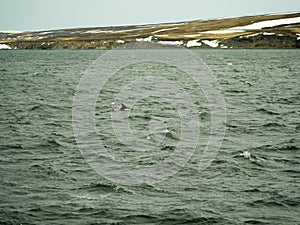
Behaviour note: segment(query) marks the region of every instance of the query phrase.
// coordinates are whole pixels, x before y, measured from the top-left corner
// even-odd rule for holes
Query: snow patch
[[[263,32],[262,34],[266,36],[276,35],[274,34],[276,33]]]
[[[229,29],[242,30],[255,30],[272,27],[283,25],[293,24],[298,23],[300,23],[300,17],[296,17],[294,18],[278,19],[274,20],[270,20],[258,22],[249,25],[243,26],[242,26],[231,28]]]
[[[122,44],[126,43],[125,42],[124,40],[118,40],[115,42]]]
[[[211,40],[213,41],[207,40],[202,40],[203,43],[213,48],[215,48],[219,46],[219,41],[217,40]]]
[[[182,45],[183,43],[183,41],[159,41],[158,44],[171,45]]]
[[[225,46],[223,43],[222,45],[221,43],[220,48],[225,49],[229,48],[227,47],[229,46]]]
[[[53,32],[41,32],[43,33],[39,33],[39,35],[43,35],[50,34]]]
[[[152,34],[159,33],[165,31],[173,30],[179,28],[177,27],[172,27],[174,28],[170,28],[162,29],[152,32]]]
[[[150,36],[146,38],[137,38],[136,41],[139,42],[140,41],[151,42],[151,41],[153,37],[154,36]]]
[[[249,35],[240,36],[239,38],[247,38],[257,36],[261,34],[261,32],[259,33],[257,33]]]
[[[297,39],[298,40],[300,40],[300,34],[295,34],[298,36]]]
[[[244,30],[236,30],[232,28],[228,28],[230,29],[215,30],[210,31],[200,32],[198,33],[205,34],[226,34],[237,33],[244,32]]]
[[[4,44],[0,44],[0,49],[3,49],[8,50],[13,49],[8,45]]]
[[[202,45],[202,43],[197,42],[200,40],[191,40],[187,42],[186,47],[190,48],[191,47],[197,47]]]
[[[265,28],[273,27],[283,25],[293,24],[300,23],[300,17],[296,17],[294,18],[278,19],[274,20],[270,20],[253,23],[249,25],[235,27],[229,28],[228,29],[216,30],[201,32],[199,33],[208,34],[228,34],[233,33],[244,32],[248,30],[259,30]]]

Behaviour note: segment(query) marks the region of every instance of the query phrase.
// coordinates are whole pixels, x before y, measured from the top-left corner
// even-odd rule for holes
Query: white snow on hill
[[[158,44],[171,45],[182,45],[183,43],[183,41],[159,41]]]
[[[137,42],[141,41],[150,42],[152,41],[153,36],[150,36],[146,38],[137,38],[136,40]]]
[[[283,25],[295,24],[300,23],[300,17],[296,17],[294,18],[280,19],[263,21],[254,23],[249,25],[234,27],[226,29],[219,30],[215,30],[202,32],[200,33],[213,34],[224,34],[240,32],[244,32],[248,30],[260,30],[260,29],[273,27]]]
[[[11,47],[5,44],[0,44],[0,49],[4,49],[6,50],[13,49]]]
[[[278,26],[283,25],[293,24],[300,23],[300,17],[297,17],[293,18],[281,19],[273,20],[263,21],[255,23],[245,26],[235,27],[234,29],[250,30],[254,30],[266,28]]]
[[[213,48],[215,48],[219,46],[219,41],[217,40],[211,40],[213,41],[207,40],[202,40],[203,43]]]
[[[162,32],[166,31],[175,30],[173,29],[178,29],[178,27],[172,27],[174,28],[169,28],[157,30],[152,32],[153,34]]]
[[[197,42],[200,40],[190,40],[192,41],[188,41],[186,45],[186,47],[190,48],[191,47],[197,47],[202,45],[202,43]]]

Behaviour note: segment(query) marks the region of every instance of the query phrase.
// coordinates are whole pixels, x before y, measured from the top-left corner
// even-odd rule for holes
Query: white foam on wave
[[[244,152],[239,155],[242,156],[247,159],[251,159],[251,153],[247,151]]]

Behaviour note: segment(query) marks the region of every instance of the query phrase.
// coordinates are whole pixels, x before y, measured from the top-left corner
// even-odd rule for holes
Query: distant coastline
[[[252,16],[245,17],[220,19],[204,21],[194,21],[178,23],[160,24],[92,28],[81,28],[41,31],[11,32],[0,32],[0,49],[103,49],[111,49],[126,43],[137,42],[143,45],[154,43],[163,45],[182,46],[187,48],[236,49],[244,48],[251,49],[295,49],[300,48],[300,13],[291,13],[289,14],[284,14]]]

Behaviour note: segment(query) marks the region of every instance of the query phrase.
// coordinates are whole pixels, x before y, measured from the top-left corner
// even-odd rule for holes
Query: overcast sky
[[[115,25],[142,24],[168,22],[175,22],[202,19],[207,19],[223,17],[231,17],[251,15],[256,15],[272,13],[295,12],[300,12],[300,0],[205,0],[127,0],[1,0],[0,25],[0,30],[41,30],[65,28],[88,27],[110,26]]]

